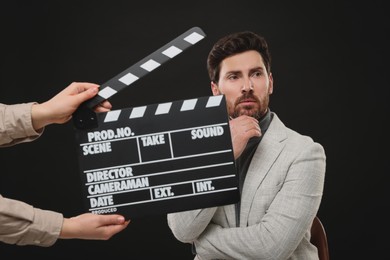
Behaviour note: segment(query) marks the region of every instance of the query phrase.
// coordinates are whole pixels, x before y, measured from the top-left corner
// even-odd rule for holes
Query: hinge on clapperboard
[[[207,35],[198,27],[193,27],[162,47],[133,65],[108,81],[100,86],[99,93],[93,98],[85,102],[77,109],[73,115],[73,121],[76,128],[81,129],[89,129],[98,127],[98,123],[96,114],[92,109],[97,105],[128,86],[166,62],[201,40]]]

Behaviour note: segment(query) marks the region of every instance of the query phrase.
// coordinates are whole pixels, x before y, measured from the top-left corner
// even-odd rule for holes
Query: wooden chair
[[[315,245],[317,247],[320,260],[329,260],[329,251],[327,237],[325,229],[322,223],[318,217],[319,216],[316,216],[313,221],[313,223],[311,229],[311,243]]]

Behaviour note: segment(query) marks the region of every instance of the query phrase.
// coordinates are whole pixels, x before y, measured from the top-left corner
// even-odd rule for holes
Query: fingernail
[[[89,90],[93,93],[97,93],[98,92],[98,88],[96,87],[94,87]]]

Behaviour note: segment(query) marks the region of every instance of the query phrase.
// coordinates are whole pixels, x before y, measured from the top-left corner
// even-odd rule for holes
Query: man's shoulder
[[[275,112],[272,112],[272,119],[271,124],[268,130],[271,132],[280,136],[284,136],[284,141],[297,145],[298,144],[304,145],[306,144],[315,143],[315,142],[312,137],[306,134],[303,134],[285,125],[283,122]]]

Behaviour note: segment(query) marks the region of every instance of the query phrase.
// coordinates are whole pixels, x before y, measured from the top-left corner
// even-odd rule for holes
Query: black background
[[[388,99],[389,15],[384,1],[355,2],[349,1],[243,1],[180,1],[169,3],[165,1],[63,1],[59,4],[52,1],[9,1],[2,3],[0,11],[1,55],[0,102],[9,104],[33,101],[41,102],[46,101],[73,81],[103,83],[192,27],[200,26],[208,37],[110,99],[115,109],[211,95],[206,68],[206,57],[213,43],[222,36],[235,31],[250,30],[263,34],[269,42],[273,60],[274,93],[271,98],[270,108],[278,114],[287,126],[312,137],[324,146],[327,154],[327,171],[323,200],[318,214],[326,229],[332,259],[378,259],[387,254],[388,208],[389,141],[385,131],[389,115]],[[0,149],[1,166],[0,191],[3,196],[22,200],[40,208],[58,211],[69,217],[82,213],[83,207],[73,125],[49,125],[40,139],[32,143]],[[193,259],[189,245],[180,243],[174,238],[166,224],[166,215],[157,215],[133,220],[127,229],[107,241],[59,240],[54,246],[46,248],[0,244],[0,259],[12,259],[18,257],[37,256],[41,259],[68,259],[82,254],[89,259],[119,258],[134,259]]]

